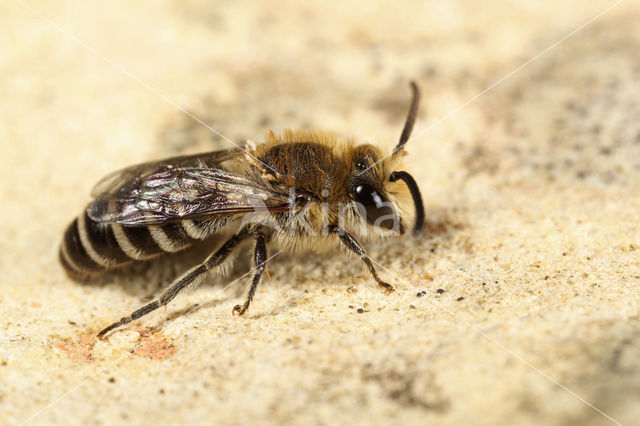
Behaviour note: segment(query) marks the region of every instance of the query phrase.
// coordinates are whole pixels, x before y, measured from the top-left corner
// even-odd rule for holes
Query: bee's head
[[[388,185],[390,172],[385,169],[385,161],[379,149],[372,145],[366,144],[355,147],[351,163],[351,171],[348,190],[351,198],[355,203],[359,214],[369,225],[398,232],[404,233],[405,227],[396,205],[391,202]]]
[[[419,92],[416,84],[411,82],[413,97],[409,113],[399,141],[390,156],[384,157],[379,149],[374,146],[367,144],[355,147],[351,161],[351,172],[349,180],[349,194],[356,203],[358,212],[368,224],[376,227],[404,233],[406,228],[396,203],[391,200],[393,194],[391,192],[392,183],[401,180],[406,184],[412,196],[416,211],[414,233],[420,233],[424,222],[424,208],[418,187],[412,176],[404,171],[397,170],[399,157],[410,136],[416,117],[419,101]]]

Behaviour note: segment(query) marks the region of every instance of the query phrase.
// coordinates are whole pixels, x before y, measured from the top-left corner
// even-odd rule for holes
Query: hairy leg
[[[191,284],[201,275],[218,266],[225,260],[236,246],[243,240],[249,236],[248,231],[242,230],[231,238],[217,251],[208,257],[204,262],[188,271],[176,279],[162,294],[159,298],[135,311],[128,316],[123,318],[107,327],[98,333],[98,337],[101,338],[112,330],[139,318],[161,307],[166,305],[178,295],[183,290]]]
[[[265,237],[264,233],[258,232],[256,235],[256,243],[254,255],[255,265],[256,271],[253,278],[252,284],[249,291],[247,299],[243,305],[237,305],[233,308],[232,313],[242,315],[247,311],[256,291],[258,284],[265,269],[265,264],[267,257],[267,253]]]
[[[373,277],[380,286],[384,288],[387,293],[395,291],[392,285],[381,280],[377,273],[375,266],[363,247],[357,242],[357,240],[343,229],[336,226],[331,230],[336,233],[337,233],[340,238],[342,243],[350,250],[360,257],[364,263],[365,263]]]

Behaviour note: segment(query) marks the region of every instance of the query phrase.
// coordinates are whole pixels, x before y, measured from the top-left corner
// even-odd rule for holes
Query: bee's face
[[[359,145],[355,148],[351,162],[351,171],[349,181],[349,195],[355,202],[359,213],[368,224],[377,227],[404,233],[404,226],[399,215],[385,190],[386,183],[389,179],[389,171],[385,170],[385,161],[377,163],[382,157],[380,150],[373,145]]]

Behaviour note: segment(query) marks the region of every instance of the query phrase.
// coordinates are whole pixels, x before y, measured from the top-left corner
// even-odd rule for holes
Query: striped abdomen
[[[104,224],[93,221],[85,212],[70,224],[66,231],[60,248],[59,257],[64,268],[73,276],[81,277],[100,272],[132,262],[146,260],[161,254],[177,252],[188,247],[196,241],[205,239],[219,227],[209,221],[203,222],[186,221],[156,226],[127,226],[112,224]]]

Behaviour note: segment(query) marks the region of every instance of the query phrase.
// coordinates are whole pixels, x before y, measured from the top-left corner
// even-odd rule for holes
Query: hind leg
[[[161,307],[166,305],[178,295],[183,290],[194,282],[198,277],[223,263],[236,246],[250,235],[246,230],[242,230],[231,238],[216,252],[208,257],[204,262],[188,271],[176,279],[162,294],[159,298],[135,311],[128,316],[123,318],[107,327],[98,333],[98,337],[101,338],[112,330],[142,317],[147,314]]]

